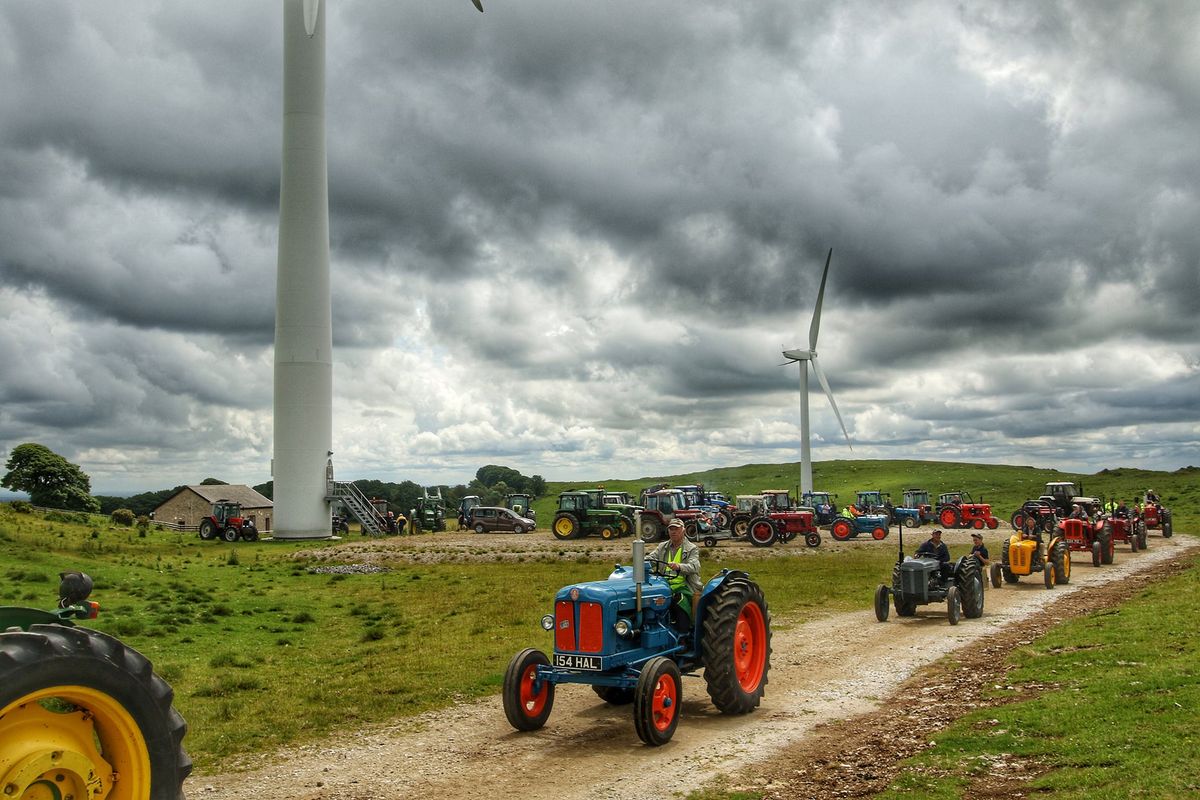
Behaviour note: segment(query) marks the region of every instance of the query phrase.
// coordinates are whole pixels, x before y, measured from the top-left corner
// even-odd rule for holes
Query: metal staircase
[[[386,519],[374,508],[367,497],[350,481],[328,481],[327,501],[339,501],[360,523],[364,532],[373,535],[384,535],[387,529]]]

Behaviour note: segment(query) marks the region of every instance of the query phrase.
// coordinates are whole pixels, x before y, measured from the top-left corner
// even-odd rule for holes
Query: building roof
[[[184,492],[191,491],[210,503],[220,500],[225,500],[237,502],[244,508],[273,508],[273,502],[265,496],[248,486],[240,485],[210,484],[212,485],[190,485],[181,489],[158,506],[160,508]]]

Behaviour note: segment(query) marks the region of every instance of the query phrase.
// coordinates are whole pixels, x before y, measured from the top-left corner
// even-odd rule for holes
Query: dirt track
[[[1061,597],[1144,572],[1200,545],[1189,535],[1167,540],[1154,536],[1149,550],[1135,555],[1121,549],[1115,565],[1096,569],[1076,553],[1070,584],[1048,591],[1027,579],[1017,586],[988,591],[984,618],[947,625],[943,606],[921,607],[916,618],[877,623],[865,597],[864,610],[836,615],[795,627],[776,617],[770,682],[761,709],[744,717],[722,717],[709,703],[702,680],[685,679],[682,718],[673,741],[661,748],[643,747],[634,732],[629,707],[615,708],[601,703],[587,686],[560,685],[549,724],[540,731],[520,735],[507,726],[498,696],[345,736],[263,757],[246,772],[190,778],[186,787],[191,798],[242,798],[260,795],[311,800],[358,800],[412,796],[439,798],[498,796],[568,800],[599,797],[620,800],[686,793],[724,775],[738,783],[773,788],[762,775],[778,774],[779,754],[812,738],[816,727],[870,712],[885,703],[911,675],[948,652],[967,647],[1042,608],[1050,596]],[[490,560],[495,555],[468,535],[390,540],[391,548],[413,553],[413,560],[457,560],[464,556]],[[785,548],[746,549],[746,553],[766,557],[800,557],[809,549],[790,545]],[[543,536],[531,534],[518,540],[495,543],[495,548],[539,549]],[[352,545],[366,561],[378,542]],[[625,554],[628,543],[596,544]]]

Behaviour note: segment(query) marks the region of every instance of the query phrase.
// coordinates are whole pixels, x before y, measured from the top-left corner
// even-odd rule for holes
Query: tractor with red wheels
[[[943,493],[939,495],[936,512],[942,528],[967,528],[995,530],[999,525],[999,520],[992,515],[991,506],[983,501],[975,502],[967,491],[961,491]]]
[[[746,714],[758,707],[767,683],[771,650],[770,613],[761,588],[744,571],[722,570],[693,598],[694,618],[674,601],[668,565],[646,558],[644,541],[633,540],[633,565],[616,567],[606,580],[570,584],[557,592],[552,613],[542,616],[541,627],[552,636],[552,656],[536,648],[524,648],[510,660],[503,677],[502,696],[506,719],[519,732],[543,728],[552,710],[558,684],[589,684],[600,699],[612,705],[632,705],[636,733],[645,744],[658,747],[671,740],[680,718],[683,696],[682,675],[702,675],[715,708],[726,714]]]
[[[830,533],[833,538],[839,541],[845,541],[852,538],[856,538],[859,534],[870,534],[874,540],[883,540],[888,536],[889,524],[889,516],[882,514],[861,514],[857,516],[840,516],[834,520],[830,528]]]
[[[759,515],[748,521],[745,535],[752,545],[762,547],[770,546],[777,541],[786,542],[802,535],[807,546],[816,547],[820,545],[821,539],[812,509],[793,507],[789,492],[785,490],[763,490],[760,495],[762,499],[762,509]]]
[[[242,508],[238,502],[221,499],[213,504],[211,515],[202,519],[199,526],[199,537],[204,540],[213,540],[219,536],[223,541],[232,543],[241,539],[247,541],[257,540],[259,535],[253,520],[242,515]]]
[[[1052,503],[1044,499],[1027,500],[1010,518],[1010,525],[1015,530],[1051,532],[1057,527],[1058,519],[1056,508]]]
[[[98,617],[100,604],[88,599],[94,583],[84,572],[60,572],[59,603],[55,610],[0,606],[0,784],[5,798],[147,798],[151,800],[182,800],[184,782],[193,764],[181,745],[188,725],[172,704],[173,691],[142,654],[112,636],[75,624]]]
[[[1173,531],[1172,512],[1163,505],[1156,494],[1150,490],[1144,494],[1141,516],[1147,530],[1161,530],[1163,538],[1171,538]]]
[[[1143,521],[1135,515],[1118,513],[1105,514],[1096,521],[1095,526],[1107,537],[1114,547],[1118,543],[1126,544],[1135,553],[1147,547],[1146,530]]]
[[[1114,545],[1111,532],[1100,522],[1094,522],[1087,518],[1068,518],[1056,522],[1055,534],[1064,541],[1071,552],[1085,552],[1090,554],[1093,566],[1100,566],[1104,564],[1112,564],[1114,559]]]

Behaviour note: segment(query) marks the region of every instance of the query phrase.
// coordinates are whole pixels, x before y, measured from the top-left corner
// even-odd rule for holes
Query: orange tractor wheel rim
[[[742,689],[747,692],[753,692],[759,687],[766,659],[766,627],[761,608],[756,603],[747,603],[739,615],[734,632],[733,653],[735,673]]]
[[[660,732],[665,731],[670,727],[675,715],[678,701],[675,681],[668,675],[661,675],[655,685],[652,697],[652,721],[655,728]]]
[[[522,707],[526,715],[533,717],[540,715],[545,706],[548,695],[548,684],[543,684],[540,691],[535,691],[534,687],[537,677],[537,665],[530,665],[525,669],[520,682],[520,698]]]

